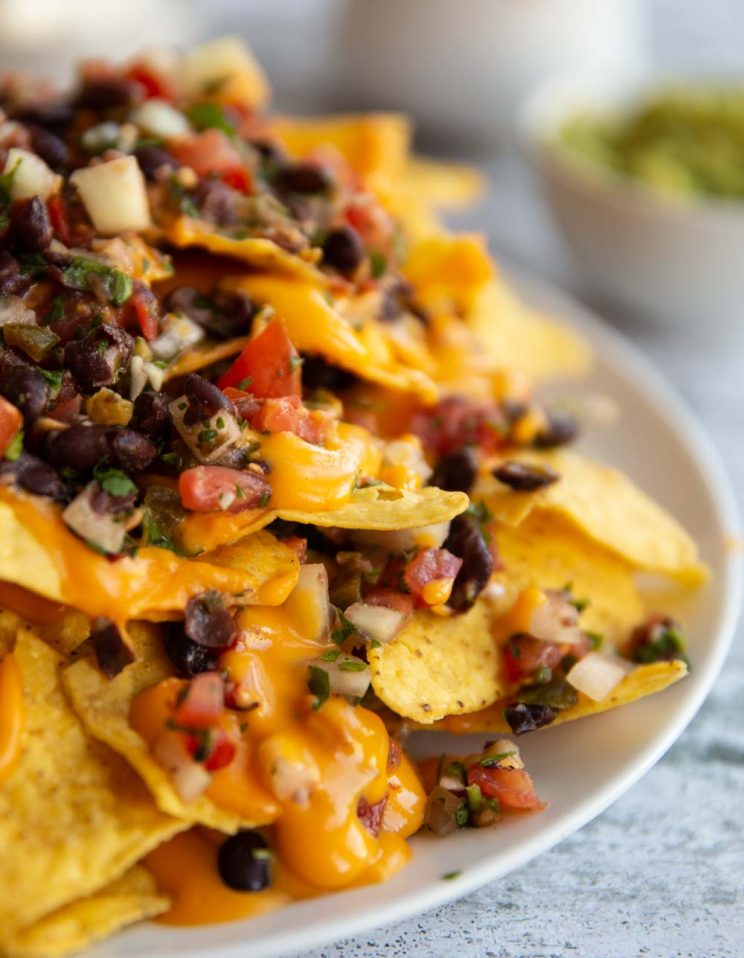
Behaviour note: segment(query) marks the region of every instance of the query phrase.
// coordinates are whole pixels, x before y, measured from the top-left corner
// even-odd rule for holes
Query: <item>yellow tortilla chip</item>
[[[179,797],[167,773],[153,757],[148,744],[130,725],[129,715],[132,702],[139,693],[173,674],[172,667],[163,650],[156,627],[143,623],[133,623],[130,627],[130,634],[137,659],[112,680],[107,679],[90,659],[82,659],[64,670],[62,680],[70,700],[89,733],[125,758],[140,775],[161,811],[185,823],[205,825],[230,834],[242,827],[255,827],[268,821],[248,821],[238,814],[216,804],[204,795],[190,803],[185,803]]]
[[[184,520],[179,531],[180,543],[186,552],[208,550],[203,559],[208,559],[213,549],[263,528],[278,518],[288,521],[328,528],[389,531],[412,528],[444,522],[465,511],[469,501],[466,494],[459,492],[448,492],[429,486],[415,491],[406,491],[382,484],[355,489],[347,503],[334,510],[318,511],[281,509],[260,512],[248,511],[234,515],[224,514],[190,515]]]
[[[169,364],[165,373],[165,381],[186,375],[227,359],[241,352],[250,342],[250,336],[236,338],[225,342],[211,342],[199,344],[191,348]]]
[[[587,372],[591,364],[591,351],[582,337],[572,329],[531,309],[523,303],[500,277],[482,287],[466,316],[467,323],[479,342],[484,357],[493,368],[515,368],[540,381],[582,376]]]
[[[483,237],[475,235],[438,233],[421,239],[413,244],[403,265],[403,274],[415,289],[417,301],[427,308],[436,311],[454,309],[462,313],[470,309],[476,297],[493,276],[494,268]]]
[[[161,619],[183,610],[190,598],[212,589],[253,601],[259,594],[282,593],[281,584],[297,565],[290,550],[267,533],[244,546],[253,550],[253,560],[240,566],[211,563],[203,558],[187,559],[162,548],[144,547],[134,556],[126,556],[113,561],[96,553],[66,527],[55,504],[6,489],[0,489],[0,581],[10,582],[50,599],[81,610],[90,616],[104,615],[121,620],[140,617]]]
[[[638,666],[625,677],[604,701],[597,702],[579,692],[579,700],[575,706],[557,712],[554,720],[548,727],[610,710],[625,705],[663,690],[686,676],[688,671],[684,662],[678,660],[670,662],[660,662]],[[503,708],[505,703],[501,702],[481,711],[465,715],[454,715],[438,723],[435,729],[456,734],[485,733],[500,733],[513,734],[503,715]]]
[[[521,525],[532,512],[552,513],[565,517],[585,536],[613,551],[637,569],[669,576],[687,586],[699,585],[707,576],[707,569],[699,559],[694,541],[671,515],[652,500],[621,472],[567,450],[556,450],[547,453],[523,452],[510,458],[551,466],[561,475],[560,480],[533,493],[517,492],[493,479],[483,483],[475,496],[484,500],[493,516],[503,524],[513,526]]]
[[[304,256],[288,252],[272,240],[262,237],[235,238],[220,233],[215,226],[205,221],[186,216],[179,216],[162,231],[163,238],[178,248],[199,247],[217,255],[227,256],[239,260],[256,269],[311,281],[318,285],[325,285],[326,279],[315,265],[320,256],[320,250],[308,250]]]
[[[79,951],[109,936],[127,925],[162,914],[169,906],[169,899],[159,894],[153,877],[145,868],[136,866],[119,879],[99,892],[65,906],[45,917],[35,924],[17,934],[4,945],[0,951],[4,958],[58,958]]]
[[[419,156],[413,156],[406,165],[400,187],[415,193],[428,204],[436,208],[457,210],[467,207],[480,198],[485,188],[485,177],[480,171],[469,165],[443,162]]]
[[[121,757],[88,736],[62,690],[59,677],[60,656],[23,626],[18,633],[14,652],[21,674],[24,700],[24,718],[20,754],[16,766],[0,787],[0,843],[4,850],[0,858],[0,952],[17,932],[71,901],[92,893],[118,877],[149,851],[184,827],[182,822],[159,811],[139,777]]]
[[[501,675],[501,659],[491,632],[493,614],[487,602],[479,602],[464,615],[441,617],[429,611],[418,611],[392,642],[368,650],[374,691],[381,700],[396,713],[424,725],[430,724],[447,715],[473,711],[482,708],[503,694],[504,684]]]
[[[252,274],[227,278],[219,285],[230,290],[241,290],[258,303],[271,305],[284,322],[289,336],[299,351],[321,355],[330,362],[356,374],[363,379],[380,384],[394,390],[414,393],[427,402],[435,402],[438,394],[436,386],[424,372],[400,360],[389,338],[376,322],[367,323],[358,330],[327,299],[322,288],[315,282],[288,281],[285,277]]]

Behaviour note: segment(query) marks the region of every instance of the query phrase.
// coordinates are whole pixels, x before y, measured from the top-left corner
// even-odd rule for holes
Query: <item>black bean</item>
[[[246,293],[215,289],[208,297],[194,287],[183,286],[175,289],[169,293],[164,302],[165,309],[170,312],[179,312],[184,314],[217,338],[226,339],[251,332],[252,321],[258,309]]]
[[[49,167],[56,172],[65,173],[71,164],[71,156],[70,151],[63,139],[49,130],[41,126],[32,125],[28,127],[31,137],[31,144],[35,153],[40,156]]]
[[[32,274],[22,272],[20,263],[6,251],[1,251],[0,256],[0,296],[20,295],[27,291],[33,284],[34,280]]]
[[[232,616],[225,607],[220,593],[212,590],[189,600],[185,612],[184,628],[187,636],[198,644],[210,648],[229,648],[238,638],[239,630]]]
[[[29,198],[18,200],[11,205],[9,220],[5,241],[12,249],[22,253],[40,252],[49,246],[53,238],[53,229],[45,203],[37,195]]]
[[[27,452],[23,452],[14,462],[6,461],[0,462],[0,476],[14,480],[20,487],[33,494],[50,498],[55,501],[62,502],[67,499],[66,489],[61,479],[55,470],[42,460]]]
[[[45,411],[50,398],[50,385],[40,371],[26,363],[9,350],[4,350],[0,355],[0,394],[16,406],[23,414],[26,425],[31,426]]]
[[[267,843],[257,831],[243,830],[225,840],[220,848],[217,861],[219,873],[222,880],[228,887],[237,891],[261,891],[271,886],[270,855]]]
[[[365,252],[363,242],[358,232],[350,226],[346,225],[334,229],[329,232],[323,244],[323,250],[324,262],[346,275],[352,274],[358,267],[364,258]]]
[[[102,76],[84,80],[75,100],[77,106],[90,108],[96,110],[103,110],[129,106],[141,101],[144,97],[146,92],[143,86],[136,81],[122,76]]]
[[[302,375],[303,386],[308,390],[324,389],[336,393],[349,388],[358,381],[354,374],[329,363],[320,355],[303,354]]]
[[[105,617],[99,617],[92,622],[91,637],[98,665],[102,672],[110,679],[115,678],[124,668],[135,660],[134,652],[116,624],[112,620]]]
[[[240,223],[243,217],[245,208],[245,200],[244,195],[221,180],[208,179],[200,182],[194,193],[193,199],[202,217],[212,223],[219,225],[236,225]]]
[[[511,460],[503,463],[492,470],[493,476],[500,482],[508,486],[515,491],[534,491],[549,486],[560,479],[560,474],[548,466],[529,464]]]
[[[382,295],[382,300],[377,319],[386,322],[397,320],[405,311],[411,311],[413,288],[407,281],[394,273],[388,273],[382,280],[378,287]],[[421,315],[416,314],[420,320]]]
[[[147,437],[130,428],[110,429],[107,438],[112,459],[120,468],[129,474],[136,474],[147,468],[157,456],[157,446]]]
[[[163,639],[165,651],[179,676],[189,678],[203,672],[216,670],[218,663],[218,655],[204,646],[196,643],[185,634],[183,622],[164,623],[163,630]]]
[[[57,100],[24,105],[13,112],[13,119],[25,124],[31,124],[60,133],[72,124],[75,112],[73,106],[66,101]]]
[[[172,155],[162,148],[154,146],[136,148],[134,155],[146,179],[153,182],[163,175],[167,175],[179,168],[180,164]]]
[[[550,706],[542,704],[528,704],[520,703],[506,707],[504,711],[504,716],[515,735],[520,735],[550,724],[554,721],[556,713]]]
[[[138,396],[134,403],[133,414],[130,426],[138,432],[143,434],[154,440],[161,439],[167,431],[170,420],[168,398],[161,392],[145,391]]]
[[[65,348],[65,363],[73,374],[81,389],[88,392],[93,392],[102,387],[113,385],[121,372],[129,362],[134,346],[133,337],[120,327],[102,323],[81,339],[69,342]]]
[[[460,491],[469,493],[475,482],[477,475],[477,457],[472,447],[465,447],[446,454],[439,459],[432,475],[429,480],[429,485],[448,491]]]
[[[80,472],[88,472],[109,456],[108,431],[106,427],[96,424],[89,425],[75,424],[65,429],[49,433],[46,442],[46,457],[52,465],[58,468],[73,469]]]
[[[456,577],[448,604],[452,608],[458,611],[465,611],[473,605],[477,597],[488,584],[494,568],[493,556],[486,542],[478,520],[473,516],[466,513],[452,519],[448,536],[443,547],[463,560],[462,565]]]
[[[565,445],[575,440],[579,433],[579,424],[576,418],[569,413],[562,411],[548,411],[547,416],[547,424],[536,436],[534,443],[538,448],[550,448]]]
[[[263,161],[278,165],[287,163],[287,157],[285,152],[278,143],[268,140],[251,140],[249,145],[258,152]]]
[[[185,377],[184,388],[189,407],[184,416],[184,421],[189,425],[209,419],[221,411],[226,413],[233,414],[234,410],[233,404],[218,387],[205,378],[195,373],[190,373]]]
[[[247,466],[251,452],[245,447],[231,446],[222,453],[216,458],[210,461],[213,464],[228,468],[242,470]]]
[[[279,168],[274,179],[276,187],[282,192],[302,194],[315,194],[327,192],[333,183],[331,175],[327,169],[314,163],[300,162]]]

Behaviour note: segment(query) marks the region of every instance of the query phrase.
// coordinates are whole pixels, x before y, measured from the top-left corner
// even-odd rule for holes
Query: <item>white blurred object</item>
[[[349,104],[395,108],[410,112],[427,132],[455,136],[471,143],[487,144],[504,138],[509,132],[515,106],[528,91],[545,77],[571,69],[618,66],[631,70],[645,61],[643,0],[347,0],[339,18],[339,37],[336,48],[337,87]]]
[[[0,0],[0,65],[3,72],[17,70],[28,71],[60,81],[67,79],[76,61],[82,58],[99,57],[119,61],[148,46],[167,45],[187,46],[197,38],[201,16],[198,5],[188,0],[59,0]]]
[[[665,197],[644,185],[616,179],[583,165],[557,143],[562,122],[581,111],[612,113],[642,98],[646,90],[659,84],[608,72],[601,75],[550,79],[525,102],[519,124],[522,143],[540,180],[551,211],[589,287],[643,315],[674,327],[684,326],[706,328],[740,326],[744,305],[744,202],[700,197]]]

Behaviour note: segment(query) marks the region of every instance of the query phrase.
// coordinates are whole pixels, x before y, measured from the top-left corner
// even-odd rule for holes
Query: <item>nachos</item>
[[[476,173],[411,158],[409,123],[390,114],[297,119],[269,115],[267,79],[242,44],[226,38],[181,55],[146,55],[122,65],[87,62],[68,93],[11,77],[0,88],[0,816],[6,852],[0,864],[0,956],[63,956],[145,917],[189,926],[261,914],[306,897],[386,880],[410,858],[409,837],[423,829],[441,836],[544,807],[512,737],[631,702],[683,677],[687,669],[683,628],[660,609],[649,609],[637,574],[663,575],[679,589],[695,588],[707,575],[694,544],[677,522],[624,476],[569,449],[581,426],[577,418],[539,398],[543,381],[583,375],[592,359],[581,337],[521,303],[497,272],[480,237],[447,233],[437,210],[472,199],[480,186]],[[476,753],[418,765],[405,752],[405,736],[421,728],[497,735]]]

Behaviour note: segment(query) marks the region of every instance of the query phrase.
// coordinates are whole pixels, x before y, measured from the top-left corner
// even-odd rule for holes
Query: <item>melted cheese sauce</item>
[[[9,776],[15,766],[19,755],[21,734],[23,727],[23,695],[21,675],[14,654],[9,651],[0,661],[0,784]]]
[[[206,795],[216,803],[239,812],[248,821],[269,827],[269,841],[276,854],[271,888],[258,893],[238,893],[224,886],[216,870],[216,843],[200,830],[181,835],[147,858],[162,889],[173,897],[173,907],[164,920],[178,925],[231,920],[269,911],[294,899],[383,880],[404,866],[410,854],[405,838],[417,830],[423,821],[425,795],[413,768],[404,755],[396,767],[388,769],[389,737],[381,720],[375,713],[332,695],[316,712],[307,685],[307,664],[328,646],[303,634],[303,619],[284,608],[247,607],[237,616],[243,638],[237,647],[221,656],[219,666],[229,682],[237,685],[244,700],[259,704],[243,713],[227,709],[224,727],[241,728],[238,756],[230,765],[215,772]],[[170,679],[140,694],[133,704],[130,722],[147,741],[154,742],[175,706],[182,680]],[[361,821],[356,811],[361,798],[372,805],[388,797],[381,832],[376,838]]]

